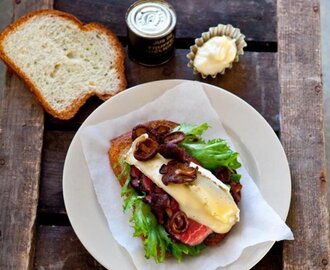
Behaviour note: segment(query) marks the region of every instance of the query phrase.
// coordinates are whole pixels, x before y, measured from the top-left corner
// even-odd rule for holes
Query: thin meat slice
[[[189,218],[188,217],[189,224],[188,228],[185,232],[178,234],[172,234],[173,238],[174,237],[181,242],[188,245],[193,246],[197,245],[203,242],[207,236],[211,234],[213,232],[210,228],[195,221]]]
[[[141,187],[142,191],[146,192],[149,196],[150,193],[150,196],[153,192],[155,185],[150,178],[149,178],[143,174],[142,173],[141,182]]]

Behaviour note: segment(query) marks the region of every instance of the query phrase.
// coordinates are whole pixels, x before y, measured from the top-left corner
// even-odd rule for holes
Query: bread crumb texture
[[[126,86],[126,80],[123,84],[123,69],[118,71],[118,61],[123,62],[123,53],[121,49],[117,51],[118,41],[113,42],[106,32],[94,27],[83,29],[80,25],[69,20],[53,14],[42,14],[42,15],[31,17],[24,23],[15,28],[11,33],[6,36],[3,45],[4,52],[10,59],[29,79],[40,92],[41,97],[55,110],[59,112],[67,110],[75,101],[83,96],[95,93],[99,96],[104,97],[110,96],[118,91],[118,87],[122,88]]]

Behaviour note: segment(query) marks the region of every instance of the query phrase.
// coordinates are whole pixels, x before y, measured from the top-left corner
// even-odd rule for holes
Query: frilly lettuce
[[[156,218],[152,212],[149,205],[142,200],[144,196],[139,195],[129,184],[130,180],[130,165],[122,161],[123,171],[118,177],[120,180],[122,177],[126,178],[126,181],[122,188],[121,195],[124,199],[123,207],[125,211],[132,208],[132,216],[130,220],[134,229],[134,237],[142,237],[144,243],[145,253],[145,257],[148,259],[153,257],[156,263],[160,263],[164,261],[166,257],[166,253],[169,252],[180,262],[184,254],[192,256],[199,255],[206,245],[202,244],[194,246],[190,246],[178,243],[171,239],[165,230],[164,226],[158,223]]]
[[[206,123],[202,123],[202,124],[195,126],[194,125],[182,124],[175,129],[175,130],[184,132],[186,135],[185,139],[180,144],[188,153],[199,161],[203,167],[209,170],[214,170],[219,167],[223,166],[228,168],[232,173],[231,178],[235,181],[239,181],[240,175],[236,173],[236,169],[238,169],[241,165],[237,159],[238,153],[231,150],[227,142],[223,139],[213,139],[208,141],[204,141],[201,136],[210,126]]]

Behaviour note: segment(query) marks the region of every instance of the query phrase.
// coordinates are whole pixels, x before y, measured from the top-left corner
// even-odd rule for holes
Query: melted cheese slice
[[[164,164],[167,164],[169,160],[158,154],[153,159],[146,161],[138,161],[134,156],[134,152],[136,145],[139,141],[144,141],[148,136],[147,134],[143,134],[135,140],[126,155],[125,160],[128,164],[136,166],[140,171],[148,177],[159,187],[163,189],[177,201],[182,211],[190,218],[210,228],[215,232],[220,233],[225,233],[229,231],[235,223],[239,221],[239,210],[232,197],[229,191],[229,188],[219,180],[209,171],[196,164],[191,163],[190,166],[198,167],[198,171],[196,180],[189,184],[174,184],[164,185],[162,181],[162,176],[159,172],[160,167]]]

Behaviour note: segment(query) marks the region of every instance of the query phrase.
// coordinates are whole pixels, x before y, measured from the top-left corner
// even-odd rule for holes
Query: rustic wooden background
[[[186,55],[189,47],[202,32],[219,23],[230,23],[240,28],[247,37],[248,46],[245,54],[234,68],[221,78],[205,80],[211,84],[220,86],[243,98],[260,112],[281,137],[292,168],[293,184],[292,210],[289,219],[297,240],[287,243],[277,243],[265,257],[252,269],[328,269],[329,251],[329,225],[327,217],[324,166],[324,146],[322,124],[322,91],[319,48],[319,16],[318,1],[285,0],[235,0],[227,1],[209,0],[207,6],[203,1],[167,0],[175,7],[178,17],[175,57],[167,64],[153,68],[142,67],[126,58],[126,74],[129,86],[159,79],[170,79],[175,78],[201,80],[186,67]],[[4,179],[0,184],[0,269],[103,269],[84,249],[71,228],[64,206],[62,192],[62,172],[65,155],[74,134],[84,120],[102,101],[92,97],[72,120],[66,121],[55,119],[43,111],[21,82],[12,72],[0,65],[0,122],[0,179]],[[29,11],[41,8],[53,8],[72,13],[85,22],[98,21],[112,29],[119,37],[122,44],[126,47],[126,29],[124,19],[127,8],[134,1],[94,0],[20,0],[12,1],[0,0],[0,30],[15,19]]]

